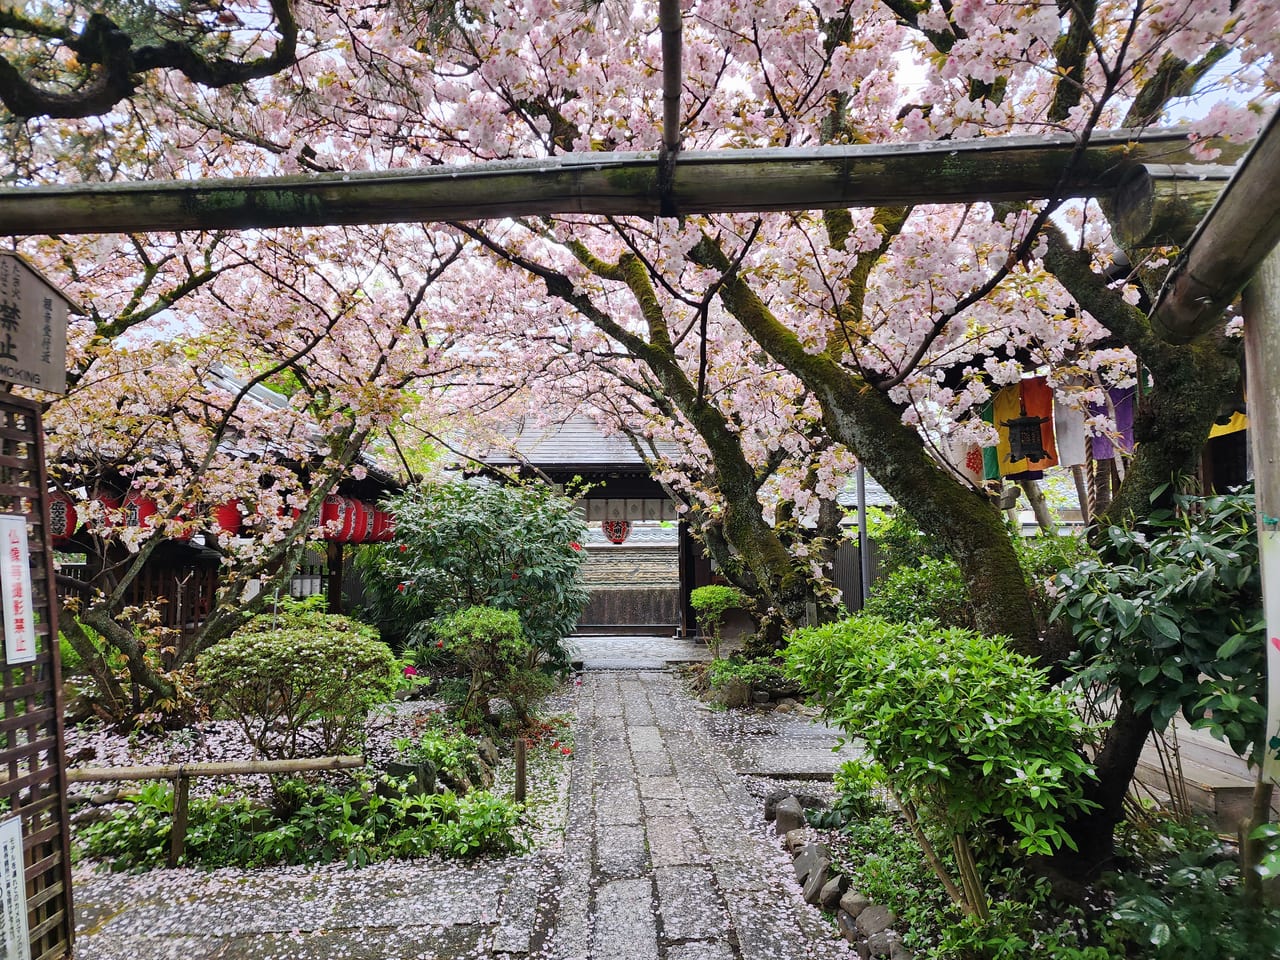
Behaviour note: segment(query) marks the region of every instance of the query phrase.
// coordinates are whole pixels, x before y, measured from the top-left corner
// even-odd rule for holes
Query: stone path
[[[469,957],[545,960],[778,960],[850,956],[821,915],[803,903],[787,858],[762,822],[760,801],[750,795],[741,773],[758,773],[761,745],[737,754],[710,731],[722,718],[685,694],[678,676],[649,668],[649,660],[694,659],[655,641],[637,658],[642,668],[589,670],[581,678],[566,826],[561,848],[553,845],[526,856],[474,865],[435,862],[379,865],[361,870],[294,868],[265,871],[158,870],[135,878],[77,873],[78,960],[148,960],[158,958],[240,960],[348,958],[355,960],[436,960]],[[785,754],[786,741],[804,748],[806,769],[835,766],[830,733],[785,720],[768,749]]]

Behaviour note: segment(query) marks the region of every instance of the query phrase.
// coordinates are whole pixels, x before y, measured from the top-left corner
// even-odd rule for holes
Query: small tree
[[[699,631],[705,637],[714,659],[718,659],[724,618],[729,611],[747,607],[748,601],[744,593],[736,587],[712,584],[696,588],[690,592],[690,603],[694,610]]]
[[[234,719],[261,756],[272,759],[291,758],[307,753],[329,754],[351,744],[371,706],[390,699],[399,682],[394,673],[395,659],[374,629],[345,617],[310,613],[261,615],[201,656],[197,665],[207,700],[218,711]]]
[[[547,692],[549,681],[546,675],[532,668],[530,662],[533,649],[524,637],[519,616],[514,612],[479,606],[471,606],[444,616],[433,622],[432,628],[444,647],[470,668],[470,679],[466,700],[460,710],[464,718],[480,719],[489,713],[489,700],[496,695],[507,700],[522,725],[529,725],[532,719],[530,703]]]
[[[516,612],[530,649],[530,664],[539,659],[556,666],[568,665],[562,638],[571,633],[589,597],[580,577],[585,526],[573,503],[545,484],[501,485],[490,483],[447,482],[415,488],[388,503],[397,516],[396,542],[365,548],[358,562],[365,573],[373,614],[381,624],[397,624],[398,640],[421,645],[434,637],[432,621],[439,615],[474,606],[485,606]]]
[[[967,913],[985,920],[988,914],[987,896],[973,848],[976,838],[1008,834],[1022,854],[1046,854],[1075,845],[1067,830],[1072,815],[1086,806],[1082,788],[1091,771],[1079,748],[1086,732],[1066,693],[1048,688],[1044,672],[1010,648],[1007,640],[957,628],[943,629],[930,622],[908,625],[861,616],[794,634],[785,655],[789,672],[821,700],[826,718],[850,735],[863,739],[871,756],[879,763],[927,859],[954,901]],[[952,876],[922,826],[929,823],[949,838],[959,876]]]

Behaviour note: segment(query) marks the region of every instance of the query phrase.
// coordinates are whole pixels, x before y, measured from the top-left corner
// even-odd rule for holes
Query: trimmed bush
[[[743,592],[736,587],[712,584],[696,588],[690,592],[690,602],[695,614],[699,631],[705,638],[714,658],[718,659],[724,618],[730,610],[748,608],[749,601]]]
[[[794,633],[785,655],[790,672],[821,700],[826,718],[851,736],[860,737],[885,773],[886,782],[904,808],[927,858],[954,899],[967,911],[985,918],[988,902],[971,847],[1008,835],[1022,854],[1049,854],[1062,847],[1075,848],[1066,826],[1072,814],[1084,808],[1083,787],[1092,770],[1079,749],[1087,733],[1065,693],[1048,688],[1044,671],[1009,648],[1007,639],[929,623],[906,625],[863,616]],[[931,824],[949,838],[960,876],[951,877],[918,822]]]
[[[526,726],[532,722],[532,704],[550,691],[551,678],[535,668],[536,652],[524,635],[519,615],[514,612],[482,606],[472,606],[433,621],[432,630],[446,649],[471,670],[466,700],[459,711],[464,718],[482,718],[490,713],[489,700],[494,697],[505,698],[522,724]]]
[[[309,613],[299,617],[262,615],[200,657],[198,667],[206,699],[216,711],[234,720],[263,757],[277,759],[337,752],[352,744],[370,708],[391,698],[399,683],[391,650],[377,639],[377,631],[350,618]]]

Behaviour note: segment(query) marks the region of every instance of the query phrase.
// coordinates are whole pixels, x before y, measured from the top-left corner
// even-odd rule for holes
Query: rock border
[[[862,960],[914,960],[914,954],[902,944],[902,934],[893,927],[898,917],[886,906],[875,904],[850,886],[848,878],[834,872],[829,845],[816,840],[805,819],[806,799],[786,791],[770,794],[764,801],[764,819],[774,823],[774,829],[784,848],[792,857],[795,874],[806,903],[834,913],[838,934]]]

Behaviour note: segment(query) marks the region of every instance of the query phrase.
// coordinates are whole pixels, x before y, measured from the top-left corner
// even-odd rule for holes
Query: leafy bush
[[[787,677],[783,664],[779,661],[767,659],[736,659],[732,658],[714,660],[707,668],[707,682],[712,689],[718,689],[731,682],[739,682],[751,687],[779,687],[790,682]]]
[[[378,640],[374,629],[345,617],[305,613],[291,616],[261,615],[199,657],[198,668],[208,702],[236,722],[261,755],[268,758],[290,758],[310,753],[328,754],[347,747],[361,728],[369,708],[391,698],[399,682],[390,648]]]
[[[508,853],[527,849],[528,840],[520,806],[482,790],[463,797],[448,793],[415,796],[404,790],[375,791],[364,777],[348,790],[331,790],[295,782],[281,791],[295,797],[294,809],[284,817],[239,797],[191,798],[185,862],[210,867],[324,863],[344,860],[352,866],[392,857],[422,857],[436,852],[455,857]],[[132,809],[116,811],[110,818],[76,828],[78,855],[104,861],[114,869],[144,869],[163,865],[168,853],[173,791],[167,784],[153,784],[138,791]]]
[[[958,564],[950,559],[924,556],[918,559],[914,565],[899,567],[885,578],[878,582],[863,606],[862,613],[898,623],[910,623],[921,620],[932,620],[942,625],[972,629],[974,624],[973,612]]]
[[[694,611],[699,631],[705,638],[712,653],[713,659],[718,659],[721,640],[721,632],[726,614],[733,609],[746,608],[749,602],[744,593],[736,587],[714,584],[695,588],[690,593],[689,601]]]
[[[1007,831],[1022,854],[1048,854],[1063,846],[1075,846],[1066,828],[1069,817],[1084,807],[1083,782],[1091,770],[1079,750],[1085,731],[1065,694],[1047,688],[1044,672],[1009,648],[1006,639],[928,623],[905,626],[865,615],[834,624],[796,632],[785,654],[789,672],[821,700],[826,718],[851,736],[858,736],[885,772],[887,783],[909,816],[918,841],[954,899],[968,910],[986,916],[987,901],[971,848],[971,840]],[[941,831],[951,841],[960,883],[950,876],[915,817]]]
[[[1184,850],[1167,865],[1167,875],[1154,883],[1140,876],[1122,875],[1111,878],[1116,901],[1112,919],[1119,931],[1132,940],[1129,956],[1165,960],[1237,960],[1280,956],[1280,909],[1252,906],[1241,889],[1238,865],[1219,850]]]
[[[472,606],[433,620],[432,629],[445,648],[469,668],[471,673],[466,699],[459,712],[466,718],[478,718],[488,715],[490,697],[503,697],[512,707],[521,723],[527,726],[532,720],[532,704],[550,691],[550,679],[534,667],[535,652],[524,636],[520,618],[516,613],[482,606]]]
[[[1150,710],[1154,728],[1162,731],[1179,710],[1193,726],[1207,729],[1257,766],[1265,748],[1265,638],[1257,548],[1254,497],[1246,493],[1203,498],[1178,498],[1178,513],[1161,512],[1131,530],[1113,527],[1106,531],[1101,558],[1086,560],[1058,577],[1059,602],[1054,615],[1065,617],[1080,645],[1077,680],[1128,696],[1139,713]]]
[[[899,509],[890,513],[872,506],[868,511],[868,535],[875,545],[880,568],[883,576],[889,576],[900,568],[916,566],[922,558],[943,559],[946,555],[935,539],[927,538],[906,511]]]
[[[589,597],[580,577],[585,526],[573,503],[545,484],[509,485],[456,482],[414,488],[387,504],[397,515],[396,542],[368,546],[358,555],[357,564],[363,572],[372,612],[388,638],[410,645],[429,643],[432,620],[441,614],[480,605],[518,612],[525,636],[541,658],[560,668],[569,662],[562,640],[572,631]]]

